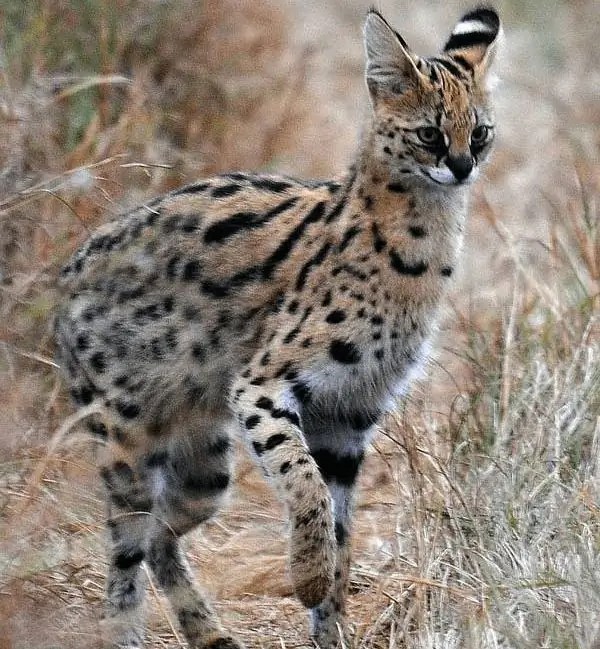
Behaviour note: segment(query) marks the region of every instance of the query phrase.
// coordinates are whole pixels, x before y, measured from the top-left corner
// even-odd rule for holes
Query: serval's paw
[[[245,646],[232,636],[229,635],[225,636],[219,635],[209,639],[208,641],[200,645],[198,649],[245,649]]]
[[[102,641],[103,646],[107,649],[139,649],[143,647],[143,640],[145,633],[142,625],[133,624],[124,617],[106,615],[100,620],[100,625]]]
[[[343,649],[350,645],[347,634],[343,631],[343,620],[332,610],[328,607],[313,610],[313,627],[311,633],[311,638],[320,649]]]

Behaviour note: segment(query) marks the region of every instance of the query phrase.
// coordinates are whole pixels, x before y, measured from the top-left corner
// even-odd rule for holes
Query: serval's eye
[[[443,135],[439,129],[431,126],[418,128],[416,132],[417,136],[421,142],[425,144],[429,147],[438,147],[444,145],[444,139]]]
[[[481,146],[487,141],[490,129],[484,125],[478,125],[473,129],[471,136],[471,144],[474,146]]]

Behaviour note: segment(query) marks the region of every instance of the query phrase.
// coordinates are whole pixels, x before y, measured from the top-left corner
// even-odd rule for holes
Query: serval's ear
[[[444,52],[465,66],[473,70],[479,78],[485,77],[493,61],[502,32],[501,22],[498,15],[494,9],[481,7],[465,14],[456,25],[444,48]]]
[[[389,94],[398,94],[404,92],[407,88],[416,84],[422,75],[418,67],[420,62],[418,57],[411,52],[403,38],[391,27],[378,11],[371,9],[367,15],[364,28],[364,40],[366,55],[366,80],[371,95],[374,99],[382,92]]]

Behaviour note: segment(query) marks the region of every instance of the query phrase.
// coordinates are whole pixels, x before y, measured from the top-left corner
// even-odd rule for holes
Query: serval
[[[311,612],[311,637],[323,649],[340,646],[351,555],[350,534],[354,485],[371,432],[425,363],[441,301],[454,274],[460,252],[471,186],[490,151],[495,133],[489,70],[499,38],[501,24],[495,10],[480,7],[461,17],[439,57],[418,57],[376,9],[369,11],[365,21],[366,79],[372,111],[356,156],[348,172],[337,180],[305,181],[272,175],[233,172],[190,184],[150,201],[98,229],[64,267],[60,278],[65,296],[55,321],[58,356],[76,406],[99,405],[86,424],[101,441],[100,474],[106,488],[110,546],[104,626],[109,646],[140,647],[143,639],[144,560],[169,600],[186,640],[193,649],[239,649],[243,645],[224,629],[205,595],[195,584],[178,539],[215,514],[231,482],[232,438],[239,433],[286,507],[290,523],[290,571],[296,595]]]

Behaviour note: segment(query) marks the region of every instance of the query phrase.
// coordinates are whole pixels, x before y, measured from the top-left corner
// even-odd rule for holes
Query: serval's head
[[[473,182],[477,178],[480,166],[488,156],[494,137],[494,117],[490,104],[489,92],[492,83],[489,71],[501,32],[500,18],[493,9],[479,8],[464,15],[455,27],[441,54],[437,57],[423,58],[413,53],[402,38],[375,9],[368,13],[364,30],[366,54],[366,79],[374,110],[375,156],[389,169],[391,178],[399,181],[420,178],[436,186],[450,186]]]

